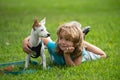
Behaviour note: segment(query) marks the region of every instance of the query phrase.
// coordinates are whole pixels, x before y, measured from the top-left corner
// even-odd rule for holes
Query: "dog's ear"
[[[35,27],[38,27],[39,25],[38,19],[36,18],[35,17],[34,22],[32,27],[35,31]]]
[[[46,17],[39,22],[44,25],[45,25],[46,19]]]

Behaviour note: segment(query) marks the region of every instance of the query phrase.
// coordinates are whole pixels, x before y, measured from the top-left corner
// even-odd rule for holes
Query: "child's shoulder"
[[[53,41],[49,41],[47,45],[49,47],[56,47],[56,43]]]

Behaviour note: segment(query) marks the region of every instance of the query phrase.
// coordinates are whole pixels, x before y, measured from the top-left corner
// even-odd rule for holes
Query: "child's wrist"
[[[64,51],[64,54],[70,54],[70,52],[66,51]]]
[[[70,53],[66,52],[64,52],[64,55],[70,55]]]
[[[66,58],[70,57],[70,54],[64,53],[64,57]]]

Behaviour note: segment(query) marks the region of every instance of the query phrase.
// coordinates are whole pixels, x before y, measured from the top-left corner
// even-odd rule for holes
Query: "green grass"
[[[51,34],[52,39],[56,41],[56,30],[59,24],[63,23],[68,21],[75,20],[79,21],[83,26],[90,25],[91,27],[91,31],[86,37],[86,41],[96,45],[105,51],[109,58],[100,60],[82,63],[81,65],[74,67],[68,67],[54,66],[49,63],[48,52],[46,51],[48,65],[52,67],[51,68],[47,70],[42,70],[42,68],[38,66],[32,67],[37,69],[38,70],[34,73],[29,74],[11,75],[6,75],[4,76],[0,75],[0,79],[3,80],[56,80],[119,80],[120,78],[119,73],[120,75],[120,63],[119,59],[120,53],[120,44],[119,46],[120,41],[119,37],[120,33],[120,0],[91,0],[40,0],[0,0],[0,63],[3,63],[12,62],[24,60],[26,55],[22,50],[22,42],[24,38],[30,34],[32,23],[33,25],[33,20],[36,15],[40,20],[45,17],[46,17],[46,25],[47,29]],[[32,59],[37,61],[41,59],[39,59]]]

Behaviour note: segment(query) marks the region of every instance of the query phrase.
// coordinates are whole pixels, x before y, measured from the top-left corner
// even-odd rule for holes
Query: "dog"
[[[30,57],[34,58],[38,58],[40,56],[42,59],[42,65],[44,70],[46,67],[46,58],[44,52],[44,48],[45,48],[44,44],[41,39],[42,37],[46,38],[50,36],[50,33],[47,31],[45,26],[46,18],[42,19],[39,23],[36,17],[34,20],[34,22],[32,28],[30,37],[29,42],[31,46],[31,47],[28,46],[32,52],[33,53],[27,54],[25,64],[25,69],[28,68],[29,63],[30,61]]]

